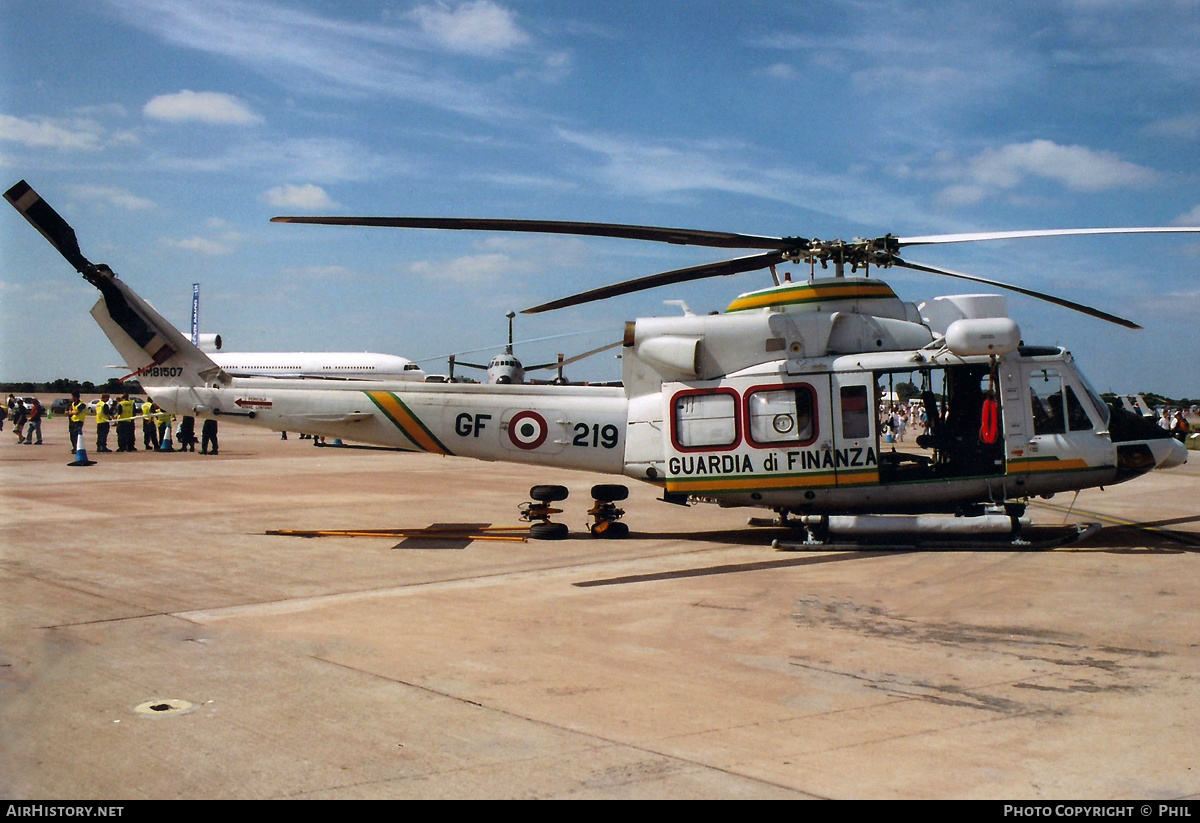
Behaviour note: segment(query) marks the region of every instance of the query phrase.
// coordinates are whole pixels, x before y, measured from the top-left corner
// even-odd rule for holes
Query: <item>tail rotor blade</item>
[[[4,196],[60,253],[79,273],[86,273],[95,267],[82,255],[76,236],[70,225],[22,179],[7,191]]]

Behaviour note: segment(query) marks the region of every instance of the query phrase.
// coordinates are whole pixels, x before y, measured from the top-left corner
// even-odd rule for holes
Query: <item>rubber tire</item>
[[[621,539],[626,538],[629,534],[629,528],[628,524],[618,521],[611,521],[603,531],[596,531],[596,525],[591,527],[591,532],[594,537],[602,539]]]
[[[601,502],[615,502],[624,500],[628,498],[629,492],[628,487],[618,484],[599,484],[593,486],[591,490],[591,494],[594,500]]]
[[[569,534],[569,529],[567,525],[562,523],[541,522],[531,524],[529,531],[529,538],[539,540],[559,540],[567,538]]]
[[[569,490],[564,486],[558,485],[536,485],[530,488],[529,496],[533,500],[539,502],[554,502],[563,500],[567,498],[569,494]]]

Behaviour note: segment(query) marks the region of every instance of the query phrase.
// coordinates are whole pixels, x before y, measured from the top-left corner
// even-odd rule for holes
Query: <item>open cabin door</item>
[[[885,484],[982,477],[1002,477],[1005,473],[1007,431],[1022,432],[1020,424],[1012,424],[1013,409],[1019,410],[1020,386],[1008,373],[987,363],[953,363],[945,365],[933,364],[913,369],[879,371],[874,374],[878,393],[877,442],[880,481]]]
[[[870,371],[830,374],[831,385],[832,417],[829,429],[831,440],[827,446],[831,451],[837,487],[879,484],[878,445],[878,401],[874,376]]]

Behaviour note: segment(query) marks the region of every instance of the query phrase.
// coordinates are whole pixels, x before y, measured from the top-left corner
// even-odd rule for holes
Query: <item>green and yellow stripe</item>
[[[1069,459],[1061,459],[1055,456],[1039,456],[1035,457],[1011,457],[1007,460],[1006,469],[1006,474],[1033,474],[1042,472],[1063,471],[1077,471],[1103,467],[1090,466],[1085,460],[1077,458]]]
[[[727,308],[727,313],[773,306],[801,304],[833,300],[897,298],[894,292],[887,284],[880,281],[870,283],[860,282],[815,281],[810,283],[790,284],[740,295]]]
[[[381,391],[364,392],[368,397],[399,430],[418,448],[427,452],[444,455],[452,454],[406,405],[394,393]]]
[[[817,472],[771,475],[715,475],[666,478],[666,491],[693,494],[702,494],[708,492],[739,492],[772,491],[808,488],[827,488],[879,484],[879,474],[876,469],[859,471]]]

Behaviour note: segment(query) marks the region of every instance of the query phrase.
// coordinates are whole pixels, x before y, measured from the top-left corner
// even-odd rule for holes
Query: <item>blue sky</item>
[[[615,240],[270,224],[277,213],[510,217],[619,222],[820,238],[1014,229],[1200,223],[1200,1],[1048,0],[1008,2],[568,2],[548,0],[373,2],[248,2],[244,0],[44,0],[0,4],[0,184],[26,179],[75,226],[85,256],[109,265],[170,319],[187,326],[192,282],[202,282],[203,330],[222,333],[233,350],[371,350],[424,358],[503,342],[506,312],[615,281],[722,258],[719,251]],[[1015,295],[1008,302],[1027,342],[1066,345],[1098,388],[1200,397],[1200,242],[1193,236],[1029,240],[912,250],[914,260],[1055,293],[1137,320],[1146,330],[1130,331]],[[0,379],[107,378],[116,354],[86,313],[97,296],[15,212],[0,218]],[[622,320],[677,311],[661,301],[684,298],[696,312],[723,309],[737,293],[769,284],[766,273],[747,273],[517,320],[517,339],[595,330],[592,334],[517,347],[528,363],[618,340]],[[908,300],[979,289],[933,276],[893,270],[883,276]],[[609,353],[567,371],[571,377],[616,378],[619,368]]]

